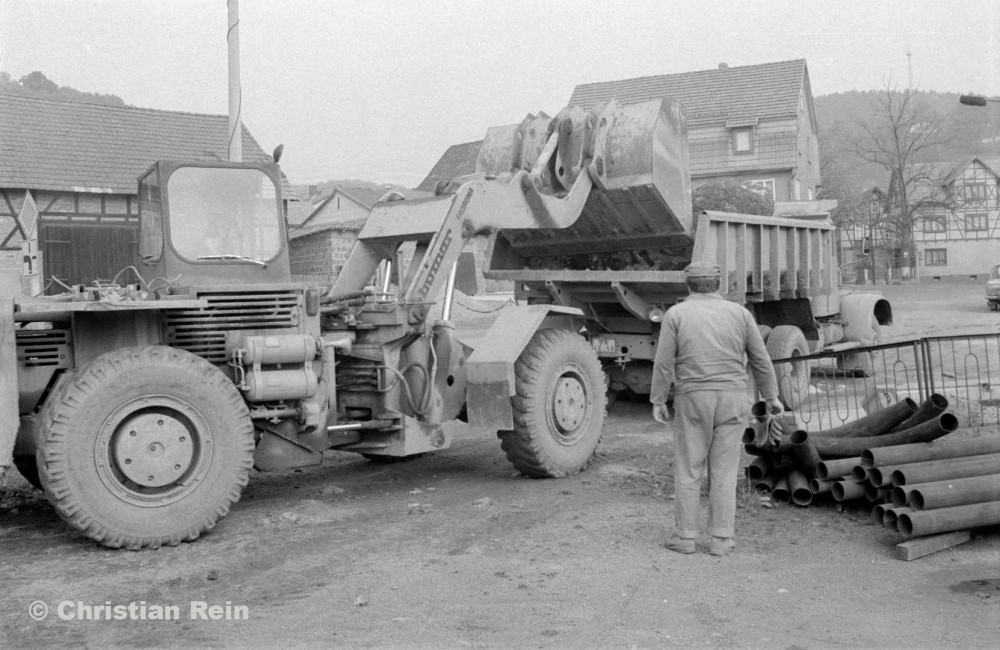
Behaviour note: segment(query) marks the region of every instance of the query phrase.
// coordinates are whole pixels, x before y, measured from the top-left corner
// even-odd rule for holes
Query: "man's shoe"
[[[691,538],[686,538],[674,537],[667,541],[665,545],[666,548],[672,551],[684,554],[692,554],[696,552],[695,540]]]
[[[710,554],[714,556],[726,556],[735,546],[735,541],[731,538],[713,537],[710,548]]]

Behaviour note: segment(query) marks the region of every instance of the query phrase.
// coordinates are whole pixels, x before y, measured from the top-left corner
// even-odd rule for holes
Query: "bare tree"
[[[855,151],[859,157],[884,169],[889,180],[889,209],[884,227],[899,242],[901,251],[909,254],[909,264],[913,263],[913,231],[915,223],[924,209],[945,204],[946,198],[943,188],[944,176],[932,162],[940,147],[947,139],[940,129],[943,118],[917,103],[912,89],[900,90],[890,83],[872,97],[872,107],[876,117],[858,123],[862,133],[854,142]]]

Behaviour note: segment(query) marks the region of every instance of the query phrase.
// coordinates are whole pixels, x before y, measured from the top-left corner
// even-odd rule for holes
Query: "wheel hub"
[[[553,399],[553,414],[559,428],[564,432],[571,432],[576,430],[584,420],[587,408],[586,393],[582,384],[578,378],[570,376],[563,376],[557,382]]]
[[[190,432],[183,422],[162,413],[142,413],[127,419],[120,425],[114,442],[113,453],[117,467],[128,479],[141,486],[155,488],[172,484],[179,479],[188,471],[195,456],[195,445]]]

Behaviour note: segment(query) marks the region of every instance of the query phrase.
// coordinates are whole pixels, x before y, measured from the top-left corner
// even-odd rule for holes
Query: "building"
[[[790,61],[735,67],[720,64],[716,69],[577,85],[568,104],[587,108],[613,98],[623,103],[636,103],[668,96],[678,100],[684,108],[687,119],[691,167],[692,187],[723,180],[737,181],[767,191],[776,202],[811,200],[815,198],[820,182],[818,134],[806,60]]]
[[[931,207],[921,210],[914,224],[913,240],[916,252],[918,277],[922,279],[961,280],[986,278],[994,264],[1000,262],[1000,200],[998,196],[998,183],[1000,179],[1000,161],[973,158],[957,165],[952,165],[940,188],[934,188],[945,198]]]
[[[430,194],[416,190],[398,190],[386,188],[342,185],[333,187],[332,191],[315,202],[310,213],[302,221],[295,222],[289,212],[289,229],[291,272],[294,281],[313,283],[328,287],[333,284],[373,206],[389,192],[395,192],[407,199],[419,198]]]
[[[137,264],[137,179],[155,160],[226,160],[228,155],[228,116],[195,114],[131,107],[122,107],[0,94],[0,266],[8,275],[19,274],[26,278],[22,288],[33,294],[42,286],[59,293],[63,285],[88,284],[95,280],[133,282],[138,278],[127,268]],[[245,161],[271,161],[245,127],[242,133]]]

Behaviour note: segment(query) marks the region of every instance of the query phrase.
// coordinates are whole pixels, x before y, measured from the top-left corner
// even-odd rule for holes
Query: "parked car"
[[[986,301],[990,310],[1000,310],[1000,264],[995,264],[992,268],[986,287]]]

